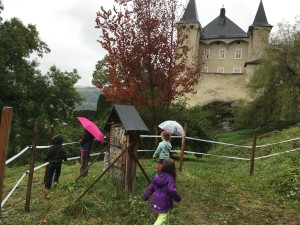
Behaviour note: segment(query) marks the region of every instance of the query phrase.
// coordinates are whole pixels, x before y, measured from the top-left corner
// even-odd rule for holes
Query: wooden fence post
[[[253,138],[252,149],[250,157],[250,176],[252,176],[254,171],[254,163],[255,159],[256,147],[256,140],[257,138],[255,133],[253,136]]]
[[[182,171],[183,158],[184,154],[185,144],[187,129],[187,123],[185,123],[184,126],[184,134],[182,138],[182,143],[180,155],[179,171]]]
[[[25,206],[25,211],[28,212],[30,211],[30,203],[31,193],[33,178],[34,169],[35,159],[36,148],[37,144],[38,136],[38,122],[35,122],[33,133],[33,140],[31,152],[31,157],[30,166],[28,182],[27,189],[26,199]]]
[[[0,216],[1,214],[1,209],[2,197],[4,181],[5,171],[7,152],[9,142],[9,138],[11,126],[12,116],[13,109],[10,107],[4,107],[2,111],[1,121],[0,126]],[[0,222],[1,224],[1,219]]]

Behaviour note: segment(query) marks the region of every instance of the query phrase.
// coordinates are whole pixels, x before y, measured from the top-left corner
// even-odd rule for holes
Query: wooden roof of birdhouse
[[[104,130],[109,131],[110,129],[110,125],[113,124],[122,124],[125,130],[125,134],[132,134],[130,135],[137,134],[148,134],[149,132],[148,128],[147,127],[136,110],[134,106],[130,105],[114,105],[114,106],[109,116],[105,125]]]

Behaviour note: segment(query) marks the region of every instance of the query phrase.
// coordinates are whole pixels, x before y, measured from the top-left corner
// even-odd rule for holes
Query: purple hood
[[[175,202],[180,202],[181,198],[178,194],[176,190],[176,184],[174,179],[173,176],[168,173],[164,172],[160,173],[154,177],[152,182],[148,187],[146,191],[143,196],[143,199],[146,200],[152,195],[151,210],[155,212],[161,213],[166,212],[173,208],[173,200],[177,201]]]

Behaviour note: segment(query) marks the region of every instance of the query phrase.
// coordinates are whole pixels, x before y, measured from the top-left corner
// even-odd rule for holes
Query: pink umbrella
[[[104,141],[104,136],[97,126],[96,124],[95,124],[91,121],[84,117],[77,117],[77,118],[85,129],[89,131],[95,138],[97,141],[98,139],[98,141],[103,143]]]

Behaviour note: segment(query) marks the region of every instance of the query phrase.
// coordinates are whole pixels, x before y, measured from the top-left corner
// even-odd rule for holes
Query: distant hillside
[[[76,110],[96,110],[97,106],[97,102],[100,94],[100,92],[99,88],[93,87],[76,87],[76,88],[84,100],[83,100],[82,104],[76,104]]]

